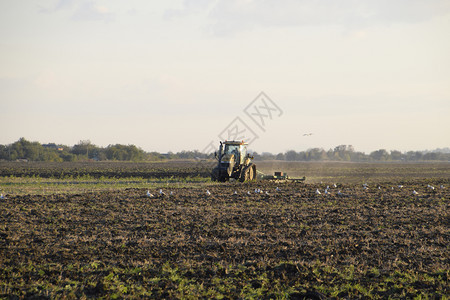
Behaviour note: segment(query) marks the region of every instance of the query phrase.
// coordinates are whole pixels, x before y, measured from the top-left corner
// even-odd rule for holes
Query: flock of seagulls
[[[257,194],[261,194],[270,195],[269,191],[263,191],[263,190],[259,188],[255,188],[254,193]],[[323,192],[325,195],[330,194],[330,186],[327,186]],[[147,190],[146,195],[146,197],[151,198],[156,197],[149,191],[151,190]],[[159,189],[159,193],[158,191],[160,197],[164,196],[167,194],[161,189]],[[366,183],[362,184],[364,190],[368,190],[370,186]],[[428,183],[427,188],[434,191],[435,187],[429,184]],[[323,193],[317,188],[315,192],[316,195],[320,195]],[[275,192],[281,192],[281,189],[279,187],[275,187]],[[206,193],[207,196],[211,196],[212,194],[207,188]],[[338,190],[337,195],[341,196],[345,195],[340,191],[342,190]],[[413,190],[412,193],[414,195],[419,195],[419,193],[415,190]],[[2,194],[0,194],[0,199],[6,199],[6,197]],[[440,184],[440,189],[445,189],[444,185]],[[400,189],[401,189],[405,186],[402,185],[401,185],[396,186]],[[232,195],[238,195],[238,191],[234,191]],[[169,191],[169,195],[174,195],[173,191]],[[252,195],[251,191],[247,191],[247,195]],[[337,188],[337,184],[333,184],[333,188]],[[378,186],[378,190],[381,190],[381,186]],[[391,190],[394,190],[394,187],[391,187]]]
[[[366,191],[368,188],[368,184],[364,182],[363,187]],[[427,187],[428,188],[432,190],[435,190],[435,187],[428,184]],[[413,189],[412,194],[418,196],[419,194],[420,193],[415,190],[414,191]],[[396,187],[403,190],[404,185],[400,184]],[[444,185],[440,185],[440,188],[443,189],[445,188]],[[378,190],[381,190],[381,186],[378,186]],[[391,187],[391,190],[395,190],[395,188],[393,187]]]
[[[151,193],[149,189],[148,191],[147,189],[146,196],[150,198],[155,197],[154,194]],[[166,194],[161,188],[158,193],[160,197],[161,196],[165,196]],[[169,195],[172,195],[170,196],[174,195],[173,191],[170,191]]]
[[[247,191],[247,195],[257,194],[261,194],[270,195],[269,190],[263,190],[259,188],[255,188],[253,192]],[[327,186],[322,193],[318,187],[315,191],[315,195],[320,195],[324,194],[325,195],[331,194],[331,188],[327,184]],[[145,195],[150,198],[156,197],[148,189]],[[167,195],[161,188],[158,193],[160,197]],[[369,185],[365,182],[362,186],[364,190],[369,190]],[[211,196],[212,194],[207,188],[205,192],[206,196]],[[435,187],[428,184],[427,188],[431,190],[435,190]],[[341,196],[345,196],[339,189],[336,195]],[[419,195],[419,192],[413,189],[412,194],[415,195]],[[279,187],[275,187],[275,192],[281,192],[281,189]],[[335,190],[338,188],[337,184],[333,184],[332,186]],[[5,199],[4,195],[0,193],[0,199]],[[238,195],[238,191],[234,190],[233,195]],[[396,186],[401,189],[405,186],[401,185]],[[444,185],[440,185],[440,189],[445,189]],[[169,195],[174,195],[173,191],[169,191]],[[376,189],[381,190],[381,186],[378,186]],[[391,191],[395,189],[394,187],[391,187]]]
[[[331,194],[331,189],[329,185],[328,184],[323,193],[323,194],[327,195],[330,194]],[[318,188],[317,188],[315,192],[316,195],[320,195],[322,194]],[[342,194],[341,190],[338,190],[338,191],[337,195],[339,196],[343,196],[343,192]],[[337,188],[338,187],[337,184],[332,184],[333,188]]]
[[[428,184],[428,186],[426,186],[432,190],[435,190],[435,187]],[[440,187],[442,189],[446,188],[444,186],[444,185],[441,184]]]
[[[270,195],[269,191],[263,191],[262,189],[256,188],[255,187],[254,193],[257,194],[261,194]],[[147,190],[146,195],[146,197],[151,198],[155,197],[156,196],[149,191],[151,190]],[[160,197],[165,196],[166,194],[161,188],[158,193]],[[212,194],[207,188],[205,192],[205,193],[207,196],[211,196]],[[281,190],[280,188],[276,187],[275,191],[278,192],[282,191]],[[234,190],[233,195],[238,195],[238,192]],[[174,195],[173,191],[170,191],[169,195]],[[248,191],[247,192],[248,195],[252,195],[252,192]]]

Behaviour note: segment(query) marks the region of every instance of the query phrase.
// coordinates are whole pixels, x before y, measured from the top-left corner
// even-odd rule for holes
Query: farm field
[[[0,298],[69,298],[92,297],[117,298],[129,297],[174,298],[215,298],[219,299],[250,298],[264,299],[343,298],[428,298],[447,299],[449,294],[450,234],[450,164],[404,164],[280,163],[266,162],[258,163],[259,169],[266,173],[282,170],[293,176],[307,176],[306,183],[278,183],[258,181],[250,183],[211,183],[208,178],[209,166],[205,163],[188,162],[144,164],[112,163],[31,164],[1,162],[0,167],[0,191],[4,196],[0,204]]]
[[[182,178],[199,176],[208,177],[210,171],[203,162],[183,161],[153,162],[144,163],[122,162],[63,162],[59,163],[45,162],[5,162],[0,162],[0,176],[4,177],[7,176],[36,176],[44,178],[60,178],[89,176],[93,178],[127,178],[131,177],[146,178],[162,178],[173,177]]]

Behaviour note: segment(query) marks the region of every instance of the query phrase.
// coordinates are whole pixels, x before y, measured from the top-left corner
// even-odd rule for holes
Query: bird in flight
[[[303,134],[303,136],[310,136],[314,134],[312,133],[307,133]]]

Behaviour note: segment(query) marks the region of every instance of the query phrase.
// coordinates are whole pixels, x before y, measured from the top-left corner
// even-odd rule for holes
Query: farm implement
[[[211,180],[214,181],[225,182],[231,179],[238,180],[241,182],[249,181],[253,181],[257,179],[274,181],[279,182],[304,182],[306,178],[305,177],[299,178],[292,178],[282,172],[275,172],[274,175],[267,175],[257,170],[256,165],[252,162],[253,158],[250,154],[247,153],[247,148],[248,144],[243,141],[224,141],[226,142],[220,142],[219,152],[215,152],[215,156],[218,161],[217,166],[211,171]]]
[[[306,179],[306,177],[297,178],[289,177],[288,174],[278,171],[279,172],[274,172],[274,175],[263,174],[265,173],[258,171],[258,179],[263,180],[267,180],[277,182],[296,182],[296,183],[300,182],[304,182]]]

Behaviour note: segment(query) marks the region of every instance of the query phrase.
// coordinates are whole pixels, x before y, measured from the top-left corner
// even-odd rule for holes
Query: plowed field
[[[267,182],[212,184],[184,188],[170,187],[149,189],[132,189],[44,195],[7,195],[0,203],[0,297],[13,298],[97,297],[210,298],[288,298],[292,299],[315,298],[376,298],[425,296],[442,299],[449,296],[450,180],[441,175],[433,180],[411,176],[399,180],[386,178],[369,182],[366,188],[360,183],[332,183],[281,184]]]

